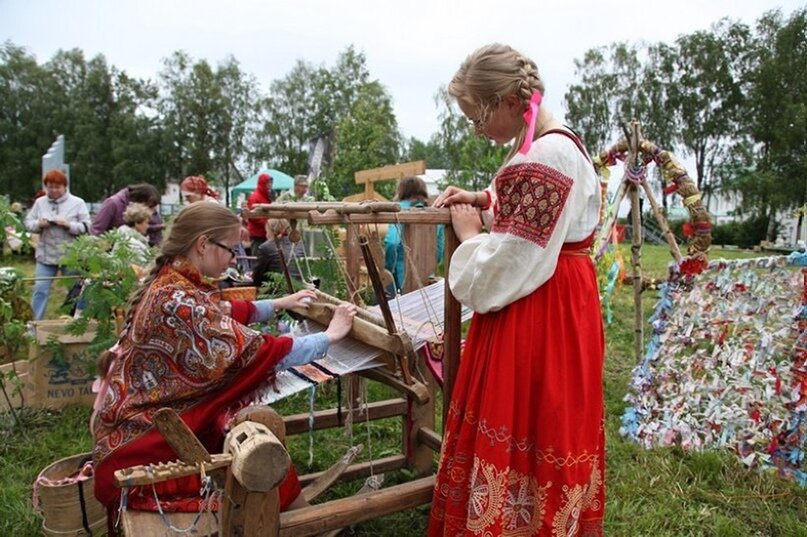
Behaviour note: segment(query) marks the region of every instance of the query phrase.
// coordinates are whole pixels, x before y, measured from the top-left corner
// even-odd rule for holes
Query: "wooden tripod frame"
[[[711,242],[710,218],[702,203],[697,187],[668,151],[663,151],[654,144],[642,138],[640,122],[632,121],[626,136],[609,149],[596,156],[594,160],[595,167],[600,175],[606,166],[615,164],[617,159],[624,159],[627,166],[643,166],[653,161],[661,168],[666,179],[683,198],[694,226],[694,237],[688,246],[689,259],[697,267],[704,267]],[[654,217],[660,226],[673,258],[678,266],[687,261],[682,255],[675,237],[670,228],[663,211],[646,180],[642,177],[635,179],[626,174],[616,194],[612,219],[605,222],[601,228],[598,244],[607,241],[616,218],[619,206],[627,194],[631,202],[631,224],[632,228],[631,259],[635,312],[634,349],[637,362],[642,358],[644,343],[643,334],[644,318],[641,296],[645,288],[641,266],[641,251],[643,236],[639,187],[643,190],[651,206]]]

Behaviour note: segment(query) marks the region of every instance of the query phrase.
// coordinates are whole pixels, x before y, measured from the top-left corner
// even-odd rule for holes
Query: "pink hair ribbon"
[[[519,153],[523,154],[527,154],[531,146],[535,132],[536,121],[538,113],[538,109],[542,101],[542,93],[537,90],[533,92],[529,102],[529,106],[523,115],[524,120],[528,125],[527,132],[522,145],[519,150]]]

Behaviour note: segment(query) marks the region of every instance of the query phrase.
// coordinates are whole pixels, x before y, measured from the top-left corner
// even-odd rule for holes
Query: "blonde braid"
[[[537,68],[534,61],[514,51],[515,55],[515,61],[518,66],[518,75],[515,92],[521,102],[522,106],[526,109],[532,96],[535,91],[539,91],[544,92],[544,86],[538,74]],[[527,134],[528,125],[526,122],[522,124],[518,134],[505,159],[505,163],[514,157],[522,145]]]
[[[132,295],[127,306],[127,315],[125,319],[121,335],[125,334],[128,330],[132,323],[137,306],[145,295],[147,291],[163,267],[173,260],[166,255],[162,254],[155,259],[154,266],[143,280],[138,288]]]
[[[168,256],[160,255],[155,259],[155,263],[152,269],[140,284],[138,288],[132,295],[127,305],[127,314],[123,326],[119,335],[119,340],[123,338],[127,333],[133,320],[136,307],[142,299],[148,289],[156,278],[163,266],[167,264],[170,260]],[[100,353],[96,367],[97,375],[103,378],[107,373],[114,357],[113,353],[108,350]]]
[[[487,117],[493,109],[507,96],[513,94],[517,96],[525,110],[535,90],[544,92],[544,84],[541,79],[536,65],[531,59],[506,45],[495,43],[479,48],[466,58],[452,79],[448,87],[448,94],[479,110],[479,117]],[[505,163],[513,157],[523,143],[527,128],[526,122],[520,130],[506,158]]]

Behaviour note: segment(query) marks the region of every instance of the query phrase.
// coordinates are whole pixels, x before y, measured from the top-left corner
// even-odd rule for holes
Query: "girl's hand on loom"
[[[330,323],[325,332],[328,338],[330,344],[340,340],[346,336],[352,328],[353,320],[357,310],[356,306],[351,304],[341,304],[335,308],[334,314]]]
[[[293,294],[273,300],[273,305],[276,310],[300,308],[303,309],[307,309],[310,302],[316,298],[316,293],[313,291],[308,289],[304,289]]]
[[[476,193],[467,191],[454,186],[448,186],[435,200],[432,206],[437,208],[450,206],[456,204],[474,204],[477,197]]]
[[[450,207],[453,228],[458,239],[463,242],[481,233],[483,228],[481,219],[479,209],[467,204],[455,204]]]

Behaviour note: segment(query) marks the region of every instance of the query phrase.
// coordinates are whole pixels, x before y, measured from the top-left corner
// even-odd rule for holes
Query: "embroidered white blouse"
[[[533,292],[553,275],[563,243],[583,241],[594,231],[599,222],[601,198],[599,182],[591,164],[572,140],[562,134],[550,133],[534,141],[527,155],[518,154],[496,175],[488,190],[491,195],[491,208],[482,215],[490,232],[478,235],[462,243],[453,254],[448,275],[450,288],[457,300],[480,313],[495,311]]]

